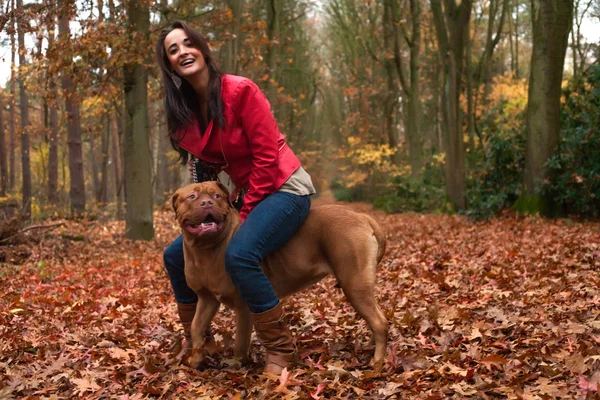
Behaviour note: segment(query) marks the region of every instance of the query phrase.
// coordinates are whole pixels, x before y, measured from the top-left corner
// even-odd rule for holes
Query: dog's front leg
[[[190,367],[197,368],[201,365],[205,358],[204,349],[206,337],[205,333],[217,311],[220,305],[220,302],[210,294],[206,293],[198,294],[198,301],[194,318],[191,327],[192,354],[190,360]]]
[[[249,350],[251,341],[252,325],[251,315],[247,307],[244,305],[236,309],[236,332],[234,350],[234,357],[243,361],[247,359],[249,355]]]

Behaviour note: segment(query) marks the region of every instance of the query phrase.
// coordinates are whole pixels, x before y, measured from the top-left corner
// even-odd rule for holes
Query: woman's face
[[[164,48],[173,69],[178,75],[185,79],[189,79],[194,75],[201,72],[206,69],[204,57],[199,49],[194,46],[183,29],[175,29],[166,36],[164,43]]]

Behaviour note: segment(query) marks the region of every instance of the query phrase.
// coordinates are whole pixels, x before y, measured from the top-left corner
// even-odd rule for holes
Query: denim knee
[[[235,283],[240,274],[241,270],[258,264],[260,260],[253,256],[250,249],[245,249],[245,248],[230,244],[227,248],[225,254],[225,269],[228,274]]]
[[[239,264],[239,258],[237,249],[233,248],[233,246],[228,246],[225,253],[225,267],[226,271],[233,281],[236,282],[236,271],[238,271],[238,268],[236,268]]]
[[[172,244],[167,247],[163,253],[163,257],[164,265],[177,301],[181,303],[193,303],[197,301],[197,295],[187,284],[185,277],[185,265],[182,240],[180,235]]]
[[[178,266],[179,262],[178,252],[170,246],[168,247],[167,247],[163,253],[163,261],[164,265],[168,272],[173,272],[174,269],[179,269],[184,267],[182,266]]]

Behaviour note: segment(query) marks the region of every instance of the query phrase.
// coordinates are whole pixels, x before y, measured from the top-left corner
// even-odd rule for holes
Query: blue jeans
[[[288,241],[299,228],[306,218],[310,208],[310,197],[283,192],[277,192],[268,196],[255,207],[232,239],[226,251],[225,258],[225,267],[233,282],[252,313],[259,313],[270,310],[278,304],[279,300],[271,284],[258,264],[268,254],[279,248]],[[164,261],[175,295],[176,300],[181,303],[193,303],[197,301],[195,293],[189,288],[185,282],[182,237],[180,236],[164,251]]]

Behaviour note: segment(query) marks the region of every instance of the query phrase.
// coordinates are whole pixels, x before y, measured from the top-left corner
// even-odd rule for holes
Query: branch
[[[30,230],[37,229],[44,229],[51,228],[53,229],[57,227],[65,225],[63,221],[58,223],[47,225],[32,225],[28,227],[24,228],[20,230],[15,234],[4,239],[0,240],[0,243],[7,241],[19,235],[20,234]]]

